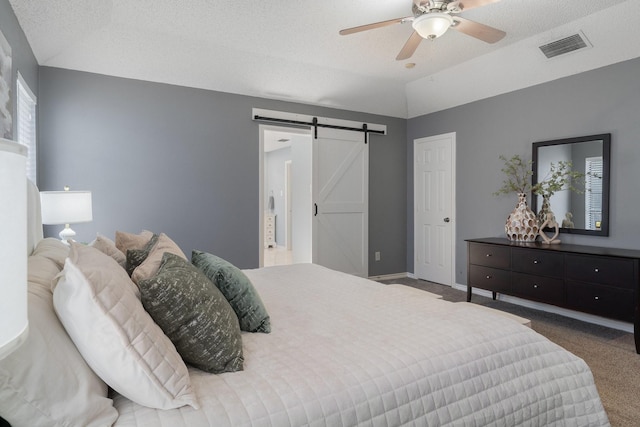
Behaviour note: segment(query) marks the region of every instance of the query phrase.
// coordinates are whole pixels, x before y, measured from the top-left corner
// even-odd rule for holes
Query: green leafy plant
[[[551,163],[549,172],[532,190],[535,194],[543,196],[550,197],[557,192],[563,190],[570,190],[580,194],[584,193],[585,174],[572,170],[573,165],[571,161],[560,161],[557,163]]]
[[[504,166],[501,170],[506,176],[502,186],[500,189],[493,193],[495,196],[516,193],[526,193],[539,191],[540,184],[533,185],[531,181],[532,171],[532,160],[525,161],[520,155],[515,155],[508,159],[503,154],[498,157],[504,162]]]

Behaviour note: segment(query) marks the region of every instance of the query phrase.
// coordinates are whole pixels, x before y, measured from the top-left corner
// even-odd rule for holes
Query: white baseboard
[[[525,307],[556,314],[582,321],[603,326],[608,327],[630,333],[634,333],[634,327],[632,323],[624,322],[584,313],[571,310],[551,305],[532,301],[502,294],[498,294],[497,300],[506,302]],[[473,288],[472,294],[492,298],[492,292],[485,290]],[[455,284],[452,288],[467,292],[467,285]]]

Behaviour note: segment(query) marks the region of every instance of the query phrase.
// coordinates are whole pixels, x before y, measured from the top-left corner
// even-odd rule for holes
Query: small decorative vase
[[[517,206],[508,217],[505,226],[505,232],[509,240],[521,242],[534,242],[539,233],[539,225],[537,217],[528,207],[525,193],[518,193],[519,200]]]
[[[551,209],[549,199],[549,195],[543,195],[543,203],[541,208],[537,216],[538,221],[540,225],[539,233],[542,239],[542,242],[548,244],[559,244],[561,240],[557,239],[559,232],[559,226],[555,218],[555,215]],[[551,237],[547,236],[544,230],[546,227],[554,229],[555,234]]]
[[[548,195],[543,195],[543,200],[541,208],[537,216],[539,224],[543,224],[547,219],[547,217],[551,211],[549,197]]]

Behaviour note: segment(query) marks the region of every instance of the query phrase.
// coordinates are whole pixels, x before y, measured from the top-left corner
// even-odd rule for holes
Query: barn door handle
[[[317,216],[318,214],[318,207],[317,203],[314,203],[314,207],[315,211],[314,212],[314,216]]]

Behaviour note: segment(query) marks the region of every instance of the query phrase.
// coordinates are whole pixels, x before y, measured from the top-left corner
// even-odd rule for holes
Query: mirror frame
[[[542,147],[557,145],[580,143],[592,141],[603,141],[602,154],[603,159],[602,206],[602,221],[600,230],[589,230],[582,228],[560,228],[559,231],[563,233],[588,235],[597,236],[609,236],[609,228],[610,170],[610,155],[611,133],[578,137],[536,142],[532,143],[532,183],[534,186],[537,182],[537,170],[538,150]],[[533,212],[537,214],[537,196],[531,193],[531,208]]]

